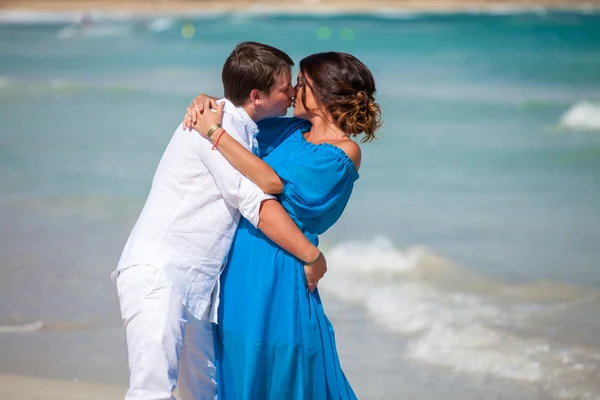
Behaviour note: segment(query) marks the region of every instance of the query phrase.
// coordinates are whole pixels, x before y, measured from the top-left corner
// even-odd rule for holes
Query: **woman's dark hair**
[[[294,64],[291,58],[284,52],[271,46],[254,42],[244,42],[237,45],[225,62],[222,71],[222,79],[224,91],[224,96],[237,106],[241,106],[247,101],[252,90],[256,89],[269,94],[275,82],[275,76],[286,68],[291,68]]]
[[[350,54],[337,52],[315,53],[300,61],[300,71],[304,77],[310,78],[312,84],[305,80],[305,84],[310,87],[314,94],[331,114],[338,127],[349,135],[354,136],[364,133],[362,140],[363,143],[373,140],[375,132],[381,125],[381,113],[380,106],[375,102],[374,95],[376,91],[375,82],[371,72],[362,62]],[[306,109],[304,90],[302,102]]]

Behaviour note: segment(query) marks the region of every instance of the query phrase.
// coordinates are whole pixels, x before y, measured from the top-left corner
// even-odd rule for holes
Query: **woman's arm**
[[[215,125],[220,126],[223,115],[224,102],[217,104],[212,98],[207,98],[203,104],[188,108],[188,116],[195,113],[195,118],[190,118],[190,126],[204,137],[208,137],[214,145],[214,148],[219,150],[231,165],[252,181],[267,194],[277,194],[282,192],[283,188],[283,183],[274,170],[267,164],[249,151],[241,144],[227,133],[223,128],[214,129]],[[210,138],[206,135],[210,132]],[[212,110],[216,108],[216,112]],[[208,131],[212,128],[212,132]]]

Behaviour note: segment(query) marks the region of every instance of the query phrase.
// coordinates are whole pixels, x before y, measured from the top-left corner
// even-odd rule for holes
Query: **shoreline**
[[[48,1],[38,0],[5,0],[0,3],[0,13],[40,12],[50,14],[68,12],[132,13],[147,15],[163,15],[178,16],[232,12],[297,13],[309,14],[330,13],[342,14],[347,13],[379,13],[383,12],[430,13],[491,12],[511,12],[545,10],[554,11],[600,11],[600,0],[575,1],[555,0],[509,0],[505,1],[465,0],[378,0],[374,1],[362,0],[302,0],[298,1],[282,0],[264,0],[260,1],[244,0],[221,1],[195,0],[125,0],[121,1],[111,0],[52,0]]]

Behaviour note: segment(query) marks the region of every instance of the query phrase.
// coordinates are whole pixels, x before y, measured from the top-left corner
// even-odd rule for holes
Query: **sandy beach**
[[[55,0],[51,1],[35,0],[5,0],[0,3],[0,9],[9,10],[69,11],[80,10],[134,12],[152,14],[183,14],[191,12],[238,11],[266,10],[296,12],[325,12],[338,11],[353,12],[371,12],[375,9],[385,9],[430,12],[514,8],[588,9],[600,8],[600,0],[508,0],[504,1],[442,0],[375,0],[371,1],[357,0],[302,0],[298,1],[282,0],[263,0],[259,1],[247,0],[218,1],[196,0],[155,0],[151,1],[131,0],[118,1],[112,0]]]
[[[79,400],[83,399],[92,400],[103,400],[122,399],[126,389],[81,382],[53,380],[41,378],[37,378],[14,375],[0,375],[0,399],[23,400]]]
[[[336,331],[336,343],[345,373],[361,400],[470,400],[493,399],[528,400],[600,399],[600,252],[599,243],[600,99],[600,0],[0,0],[0,215],[0,400],[123,400],[127,384],[127,354],[116,290],[109,278],[151,186],[153,174],[171,134],[191,98],[201,92],[221,94],[221,64],[236,43],[245,40],[265,41],[288,51],[296,62],[312,52],[339,50],[358,54],[377,75],[378,97],[386,121],[380,140],[365,148],[365,163],[353,198],[340,221],[321,240],[331,266],[322,288],[324,307]],[[90,29],[80,22],[88,14],[94,22]]]
[[[23,400],[117,400],[123,399],[128,388],[114,386],[104,385],[86,382],[58,380],[7,374],[0,374],[0,399]],[[177,390],[174,395],[178,397]]]

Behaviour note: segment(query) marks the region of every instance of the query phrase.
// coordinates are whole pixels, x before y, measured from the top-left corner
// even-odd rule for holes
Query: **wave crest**
[[[379,237],[370,242],[346,242],[336,245],[327,252],[329,271],[320,286],[321,292],[364,306],[375,320],[386,328],[403,336],[408,340],[405,357],[420,362],[453,369],[458,372],[503,378],[538,385],[557,399],[566,399],[575,392],[582,398],[600,395],[600,386],[595,384],[595,378],[600,372],[600,349],[595,347],[584,349],[576,344],[566,345],[571,338],[557,340],[549,331],[557,324],[553,319],[556,315],[568,314],[581,304],[594,307],[599,304],[600,292],[571,285],[541,281],[516,285],[503,283],[478,274],[424,247],[416,247],[406,250],[397,249],[390,240],[384,237]]]
[[[600,130],[600,104],[584,101],[580,101],[573,105],[560,119],[560,124],[564,127],[575,130]]]
[[[32,332],[41,330],[44,326],[44,322],[41,320],[29,323],[14,324],[4,325],[0,325],[0,333],[11,333],[28,332]]]

